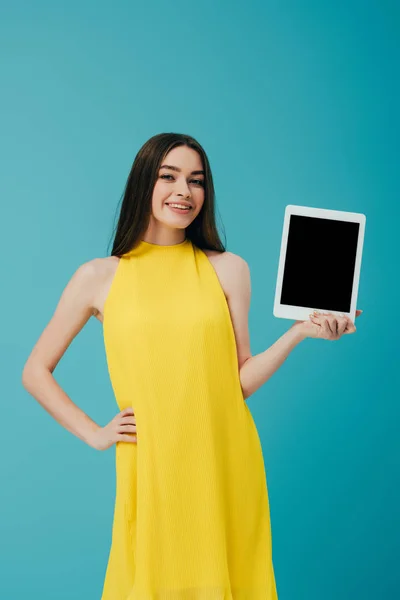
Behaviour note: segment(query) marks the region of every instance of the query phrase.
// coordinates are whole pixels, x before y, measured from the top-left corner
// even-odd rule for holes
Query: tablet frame
[[[361,265],[366,219],[366,215],[362,213],[358,213],[294,205],[287,205],[285,211],[277,277],[273,311],[274,317],[297,320],[309,320],[309,314],[315,310],[325,313],[335,314],[341,316],[348,315],[354,324],[358,293]],[[349,312],[340,312],[327,309],[323,306],[304,307],[289,305],[284,305],[280,303],[280,299],[282,287],[284,267],[285,263],[290,219],[290,215],[298,215],[345,221],[356,222],[360,224],[356,253],[350,310]],[[304,268],[312,268],[312,265],[305,265]]]

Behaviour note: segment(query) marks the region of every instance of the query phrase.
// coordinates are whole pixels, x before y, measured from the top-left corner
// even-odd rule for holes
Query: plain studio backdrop
[[[64,287],[80,263],[108,254],[116,210],[135,154],[153,134],[169,131],[188,133],[200,140],[209,156],[215,181],[219,225],[228,250],[244,257],[251,269],[252,295],[249,322],[252,354],[257,354],[273,344],[292,323],[272,316],[284,208],[288,203],[366,213],[367,219],[358,305],[364,312],[357,320],[357,332],[336,342],[308,339],[295,348],[281,368],[248,401],[261,438],[269,491],[274,562],[279,600],[397,599],[399,591],[399,348],[398,335],[399,275],[399,9],[396,1],[261,1],[249,2],[205,0],[195,5],[185,2],[39,2],[2,3],[0,24],[1,316],[0,358],[2,381],[0,568],[0,597],[9,600],[36,598],[43,600],[99,600],[111,538],[115,484],[115,450],[97,452],[58,425],[21,386],[22,365],[54,310]],[[98,423],[104,426],[118,411],[107,374],[101,324],[93,317],[69,348],[53,374],[71,398]],[[340,263],[332,276],[340,277]]]

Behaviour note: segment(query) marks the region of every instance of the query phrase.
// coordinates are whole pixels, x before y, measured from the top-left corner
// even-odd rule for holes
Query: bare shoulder
[[[204,252],[212,264],[216,272],[226,297],[228,297],[231,289],[241,272],[248,270],[247,262],[240,256],[230,251],[220,252],[212,250],[204,250]]]
[[[76,270],[67,286],[68,290],[72,293],[67,295],[70,297],[79,297],[81,301],[86,303],[86,309],[90,312],[89,316],[94,316],[102,323],[103,305],[118,265],[120,258],[115,256],[106,256],[108,257],[94,258],[89,260],[81,264]]]
[[[248,326],[248,317],[251,294],[251,289],[250,272],[247,262],[240,256],[231,252],[213,252],[207,254],[216,271],[227,300],[235,336],[239,371],[251,354]]]
[[[112,273],[116,259],[108,257],[103,259],[93,259],[80,264],[76,269],[64,287],[54,312],[31,352],[24,367],[25,378],[29,379],[30,365],[40,364],[46,366],[52,373],[71,342],[93,315],[97,316],[98,308],[105,284]]]
[[[224,265],[224,269],[230,271],[234,270],[241,267],[246,262],[243,258],[236,254],[232,252],[228,251],[220,252],[218,251],[205,249],[204,252],[208,257],[212,261],[219,264]]]
[[[93,314],[101,323],[103,320],[103,312],[105,300],[116,272],[120,259],[118,256],[108,256],[107,257],[95,258],[85,264],[92,269],[93,275],[93,279],[95,282],[95,291],[93,303]]]

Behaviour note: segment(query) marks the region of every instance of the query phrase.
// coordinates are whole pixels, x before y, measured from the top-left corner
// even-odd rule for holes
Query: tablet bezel
[[[365,228],[366,219],[366,215],[362,213],[358,213],[294,205],[287,205],[285,211],[282,235],[277,278],[273,311],[274,317],[296,320],[308,320],[311,312],[315,310],[338,315],[348,315],[354,324],[358,293]],[[350,310],[349,312],[342,312],[334,311],[322,306],[304,307],[288,305],[281,305],[280,300],[282,287],[284,267],[286,256],[289,227],[290,215],[298,215],[345,221],[356,222],[360,224],[356,253]],[[304,268],[312,268],[312,265],[304,265]]]

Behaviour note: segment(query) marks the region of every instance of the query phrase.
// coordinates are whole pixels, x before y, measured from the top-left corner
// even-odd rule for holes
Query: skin
[[[203,206],[205,197],[204,186],[204,174],[192,174],[192,171],[204,170],[201,159],[196,150],[183,146],[179,146],[170,151],[160,165],[168,165],[177,167],[182,170],[179,172],[165,168],[161,168],[153,190],[152,201],[152,212],[147,232],[144,237],[145,241],[161,245],[165,244],[170,245],[184,241],[186,235],[185,228],[196,218]],[[193,207],[190,211],[180,214],[170,210],[166,202],[179,202],[180,200],[189,201]]]
[[[331,341],[340,339],[342,335],[354,333],[356,331],[356,327],[348,316],[340,316],[330,313],[320,313],[315,311],[309,315],[309,321],[296,321],[294,325],[300,326],[300,329],[307,333],[307,337],[314,338],[326,339]],[[361,310],[356,310],[356,319],[363,311]]]
[[[63,291],[54,313],[35,345],[24,366],[22,377],[22,384],[35,398],[61,425],[95,449],[104,450],[117,442],[137,443],[136,421],[133,408],[129,407],[115,415],[108,424],[102,427],[97,424],[72,401],[54,378],[53,371],[74,338],[92,316],[102,323],[104,304],[119,261],[119,257],[112,256],[101,258],[94,258],[78,267]],[[248,325],[248,316],[251,292],[250,273],[247,262],[241,257],[228,251],[222,253],[204,250],[215,270],[228,303],[236,340],[239,372],[244,398],[252,394],[279,368],[290,352],[299,342],[306,338],[337,340],[344,334],[354,333],[356,329],[348,317],[339,317],[330,313],[310,317],[308,321],[296,321],[287,332],[265,351],[255,356],[251,355]],[[152,194],[152,212],[147,230],[143,238],[147,242],[170,245],[182,242],[185,238],[185,229],[199,213],[204,203],[203,175],[191,173],[203,169],[201,158],[192,148],[181,146],[173,149],[161,163],[179,167],[179,172],[161,167]],[[194,207],[187,213],[178,214],[168,208],[165,202],[178,202],[186,199]],[[356,317],[363,312],[357,310]]]

